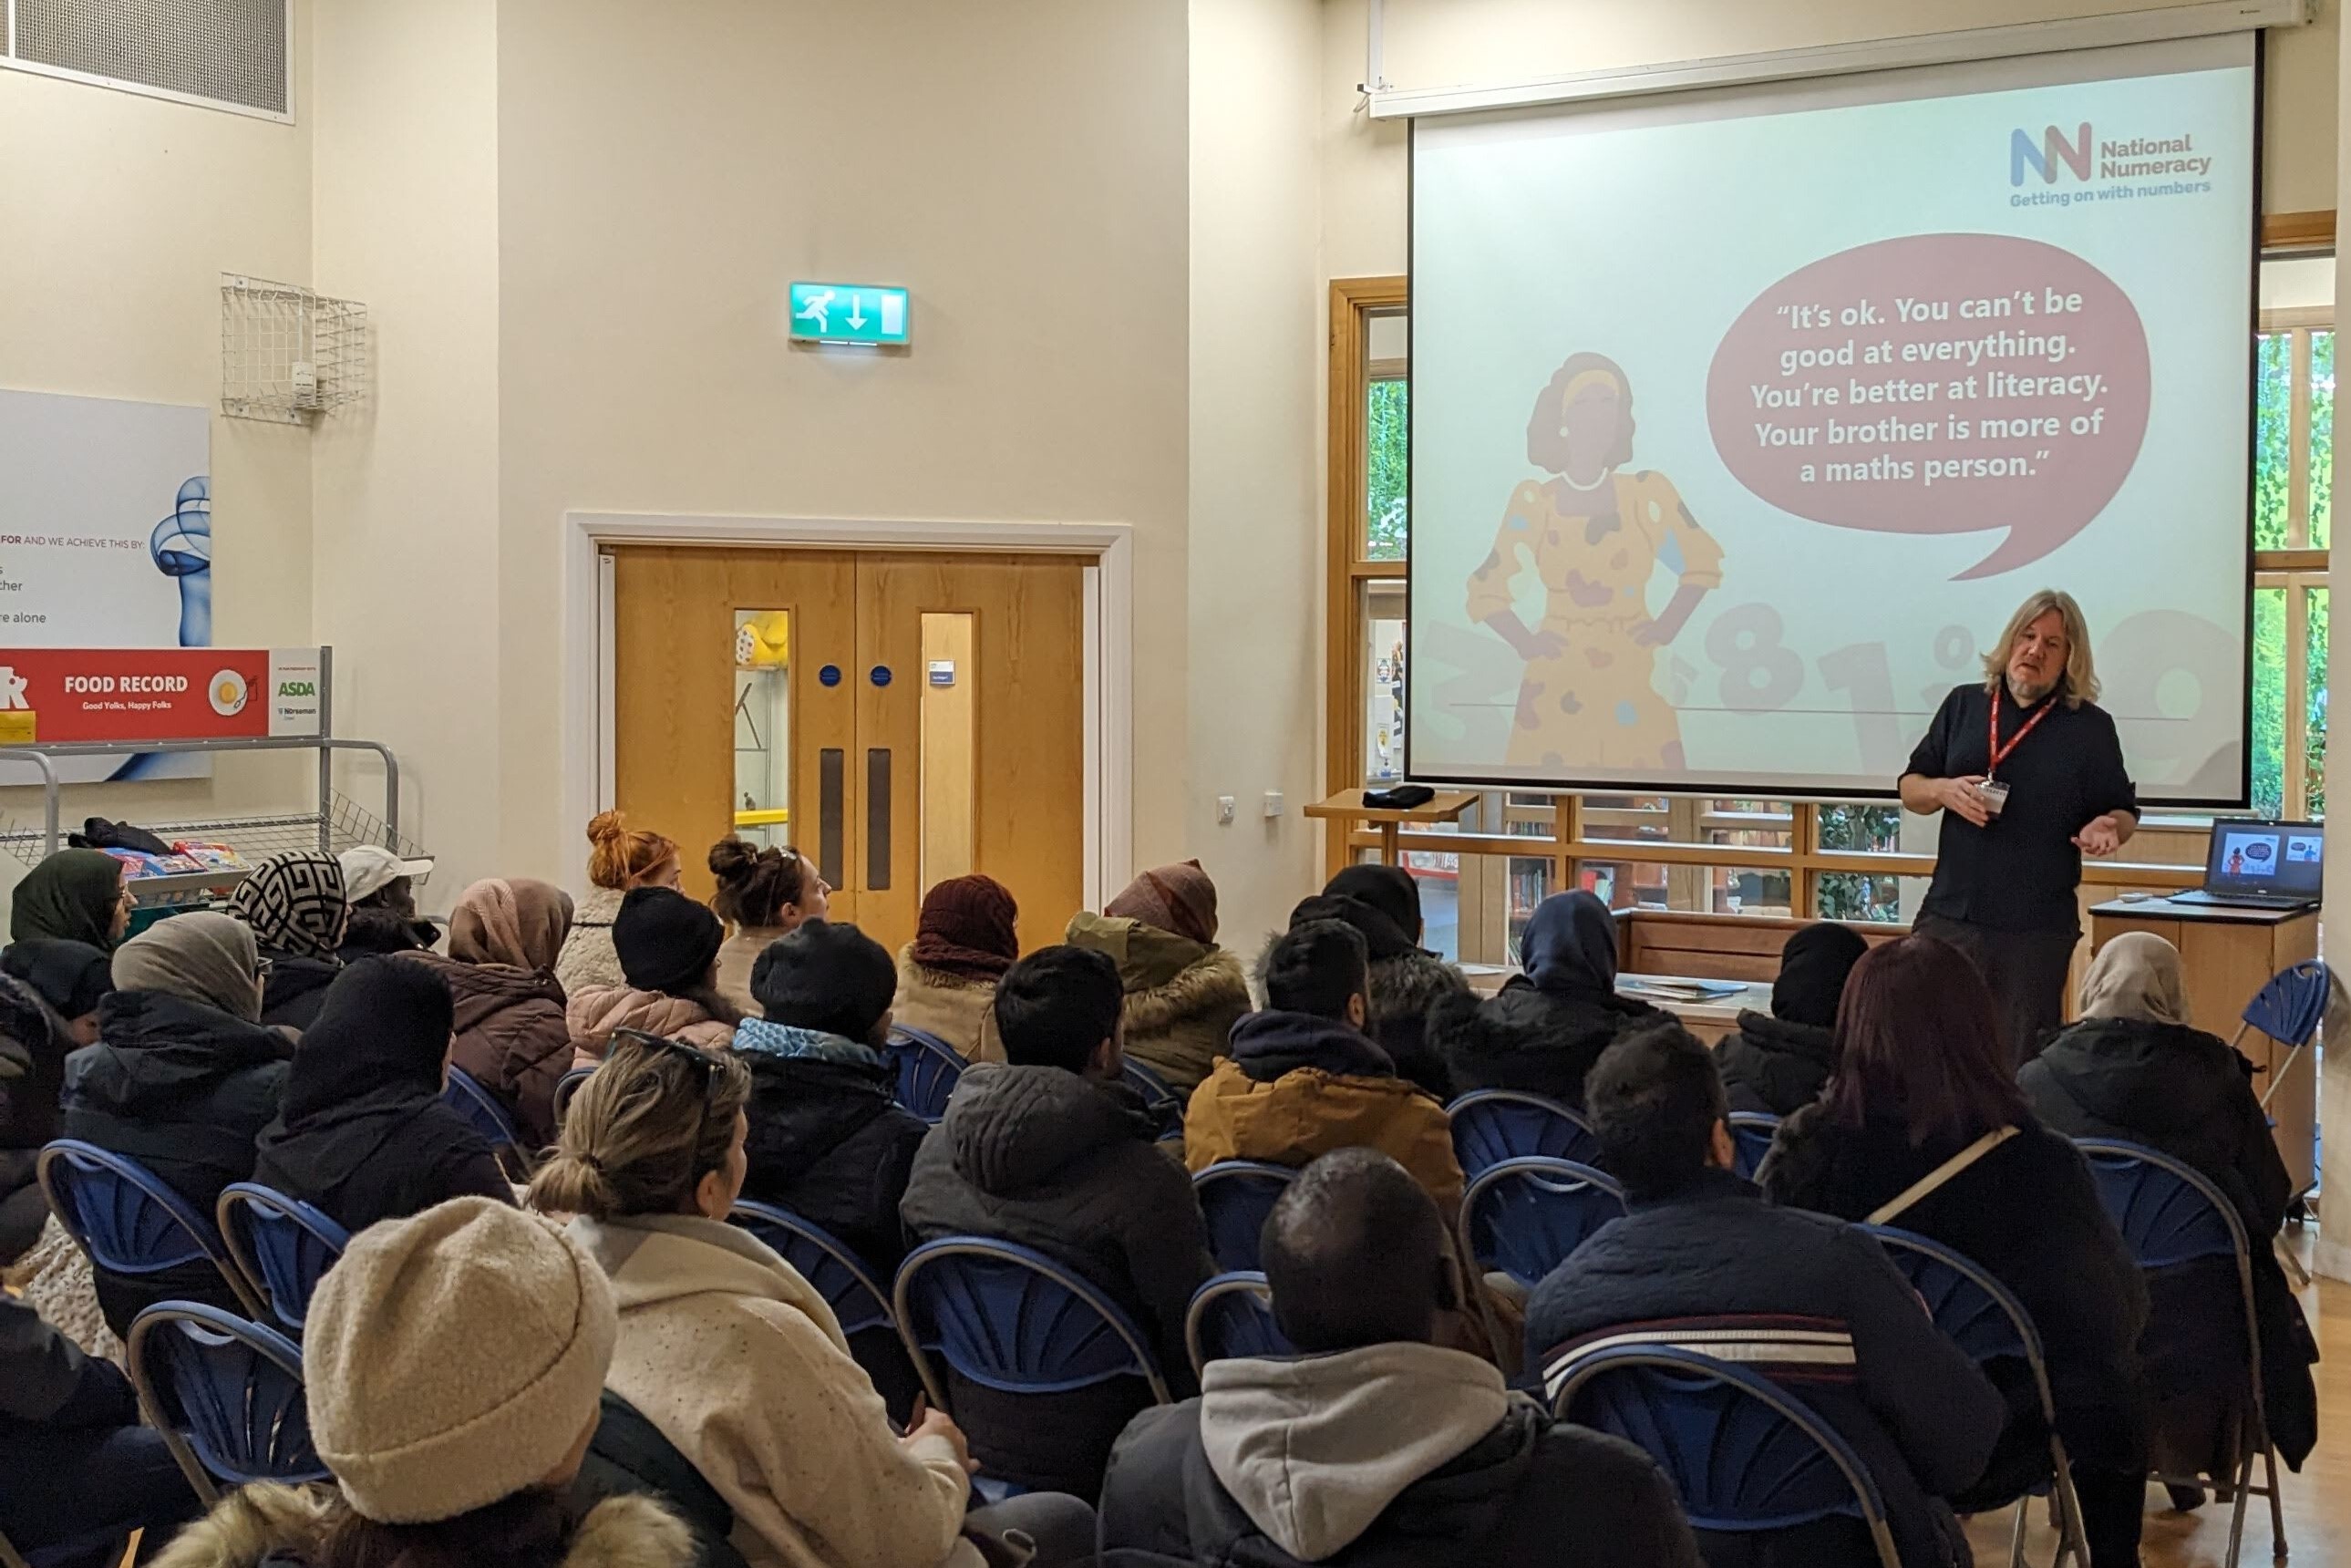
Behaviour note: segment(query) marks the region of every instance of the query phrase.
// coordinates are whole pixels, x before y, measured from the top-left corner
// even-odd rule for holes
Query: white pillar
[[[2351,1039],[2330,1040],[2320,1089],[2320,1125],[2325,1130],[2321,1187],[2329,1197],[2322,1207],[2322,1228],[2314,1256],[2315,1270],[2335,1280],[2351,1280]],[[2322,952],[2328,964],[2351,980],[2351,833],[2344,842],[2330,843],[2325,883]],[[2330,747],[2326,768],[2330,840],[2336,823],[2351,823],[2351,747]],[[2337,107],[2336,210],[2351,210],[2351,123]],[[2338,46],[2338,105],[2351,101],[2351,27],[2346,27]],[[2330,637],[2327,676],[2329,692],[2339,690],[2351,672],[2351,655],[2338,650]],[[2339,243],[2339,217],[2335,295],[2338,308],[2351,295],[2351,265]],[[2329,587],[2351,589],[2351,549],[2346,549],[2346,565],[2329,565]],[[2351,449],[2336,426],[2337,459]]]

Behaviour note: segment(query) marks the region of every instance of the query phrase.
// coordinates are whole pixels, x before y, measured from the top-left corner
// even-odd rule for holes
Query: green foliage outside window
[[[1373,382],[1370,385],[1367,432],[1369,466],[1366,559],[1405,559],[1408,499],[1407,445],[1408,382],[1399,380]]]

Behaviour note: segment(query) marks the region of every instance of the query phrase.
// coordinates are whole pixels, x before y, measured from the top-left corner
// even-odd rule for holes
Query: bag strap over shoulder
[[[1865,1223],[1884,1226],[1914,1207],[2008,1140],[2019,1134],[2019,1127],[2010,1124],[1985,1134],[1869,1215]]]

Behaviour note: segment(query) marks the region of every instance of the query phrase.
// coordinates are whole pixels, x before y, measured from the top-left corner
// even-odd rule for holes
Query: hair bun
[[[591,843],[601,845],[611,843],[624,837],[627,831],[624,814],[618,810],[606,810],[593,817],[587,826],[587,836]]]
[[[707,858],[708,869],[716,876],[732,879],[747,875],[758,866],[761,858],[760,852],[740,837],[731,836],[714,842]]]

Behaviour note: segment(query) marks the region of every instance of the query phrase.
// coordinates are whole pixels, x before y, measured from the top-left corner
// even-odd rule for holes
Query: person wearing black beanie
[[[1338,919],[1362,933],[1370,950],[1370,1017],[1364,1029],[1392,1057],[1398,1074],[1441,1099],[1451,1098],[1450,1074],[1427,1040],[1427,1017],[1441,998],[1471,995],[1467,980],[1457,967],[1421,947],[1423,923],[1417,883],[1400,867],[1367,863],[1345,866],[1327,883],[1322,894],[1303,901],[1293,910],[1289,923],[1291,930],[1311,920]],[[1263,990],[1263,956],[1259,964],[1259,989]]]
[[[512,1204],[512,1189],[488,1141],[442,1098],[453,1037],[451,992],[436,973],[418,964],[372,956],[343,968],[326,989],[319,1017],[306,1031],[287,1080],[280,1113],[259,1135],[255,1173],[256,1182],[316,1207],[352,1233],[382,1219],[404,1218],[453,1197],[481,1195]]]
[[[899,970],[892,954],[852,924],[810,919],[768,945],[752,966],[751,988],[766,1017],[741,1022],[733,1047],[752,1074],[744,1197],[788,1208],[833,1235],[886,1279],[907,1250],[897,1210],[927,1124],[894,1103],[895,1072],[885,1053]],[[881,1369],[883,1396],[902,1417],[915,1385],[909,1364],[902,1379],[885,1332],[860,1349],[862,1363]]]
[[[726,936],[724,924],[709,909],[672,888],[648,885],[629,889],[612,919],[610,936],[625,982],[620,985],[586,984],[569,992],[566,1011],[576,1067],[592,1067],[602,1060],[615,1030],[632,1029],[716,1051],[730,1043],[742,1013],[716,988],[717,959]]]
[[[1861,936],[1844,925],[1822,921],[1799,929],[1784,946],[1769,1015],[1747,1009],[1739,1014],[1738,1030],[1719,1042],[1717,1057],[1729,1110],[1785,1117],[1817,1099],[1835,1063],[1833,1029],[1847,976],[1868,946]]]

